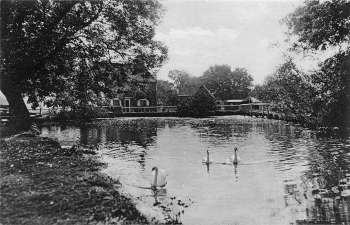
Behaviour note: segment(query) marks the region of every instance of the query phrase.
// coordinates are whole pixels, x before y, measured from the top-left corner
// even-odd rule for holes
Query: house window
[[[139,99],[137,102],[137,106],[140,107],[148,107],[149,105],[149,100],[145,99]]]
[[[128,98],[124,99],[124,107],[130,107],[131,103],[130,105],[130,100],[131,99]]]
[[[121,102],[120,99],[116,98],[112,100],[112,105],[115,106],[121,106]]]
[[[255,110],[259,110],[259,105],[253,105],[253,109]]]

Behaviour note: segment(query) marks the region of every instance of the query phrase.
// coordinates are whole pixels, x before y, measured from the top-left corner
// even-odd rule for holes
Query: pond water
[[[348,176],[347,184],[350,184],[350,139],[319,137],[312,131],[280,121],[239,116],[228,116],[204,119],[174,118],[129,118],[97,121],[82,127],[51,125],[42,127],[42,135],[57,138],[62,145],[84,144],[98,148],[102,159],[109,166],[103,171],[115,178],[119,178],[123,184],[123,190],[134,198],[142,212],[156,215],[161,209],[172,210],[172,215],[176,214],[183,224],[231,224],[254,225],[258,224],[275,225],[305,224],[305,220],[312,222],[335,223],[350,225],[350,198],[330,191]],[[151,190],[143,188],[150,186],[152,166],[165,169],[168,175],[166,190],[156,194]],[[241,161],[237,166],[220,164],[232,155],[234,147],[238,147],[238,151]],[[206,155],[206,150],[210,150],[210,156],[214,163],[207,166],[202,164],[202,158]]]

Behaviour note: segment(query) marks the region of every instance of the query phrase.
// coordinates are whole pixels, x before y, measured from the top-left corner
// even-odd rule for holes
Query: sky
[[[285,16],[294,11],[297,7],[302,5],[303,0],[181,0],[160,0],[165,9],[162,21],[157,28],[155,39],[164,42],[168,48],[169,52],[169,59],[160,70],[158,74],[158,78],[163,79],[167,79],[169,70],[176,69],[184,70],[194,76],[200,76],[211,66],[217,64],[225,64],[229,65],[233,68],[240,67],[245,67],[254,79],[255,84],[262,83],[265,77],[273,72],[279,64],[283,63],[283,54],[288,47],[288,45],[285,41],[287,37],[285,33],[287,30],[285,25],[281,21]],[[311,68],[308,64],[307,68]]]

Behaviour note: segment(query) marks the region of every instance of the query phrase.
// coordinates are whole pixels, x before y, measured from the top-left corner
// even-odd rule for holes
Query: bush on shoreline
[[[187,116],[196,117],[205,117],[215,115],[215,107],[216,109],[215,101],[215,97],[211,95],[206,87],[202,86],[201,86],[197,92],[192,96],[189,96],[179,101],[178,106],[177,104],[178,114],[181,117]]]

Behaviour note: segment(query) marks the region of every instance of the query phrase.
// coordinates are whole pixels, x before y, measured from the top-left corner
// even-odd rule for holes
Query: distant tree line
[[[157,88],[158,94],[158,99],[162,104],[169,105],[176,104],[175,100],[177,95],[186,95],[191,96],[195,94],[199,88],[203,85],[214,95],[216,99],[224,100],[231,99],[242,99],[247,97],[253,85],[252,83],[253,79],[252,77],[245,68],[236,68],[233,71],[229,65],[214,65],[204,72],[203,75],[198,77],[192,76],[186,72],[181,70],[171,70],[168,76],[170,81],[159,80]],[[164,93],[168,93],[165,96]]]
[[[191,75],[185,71],[181,70],[170,70],[168,76],[171,81],[158,80],[157,85],[157,98],[159,103],[163,105],[174,105],[178,106],[178,112],[180,116],[204,116],[211,115],[215,108],[215,100],[242,99],[247,97],[253,85],[252,84],[253,79],[245,68],[236,68],[233,71],[229,65],[214,65],[204,72],[202,76],[196,77]]]

